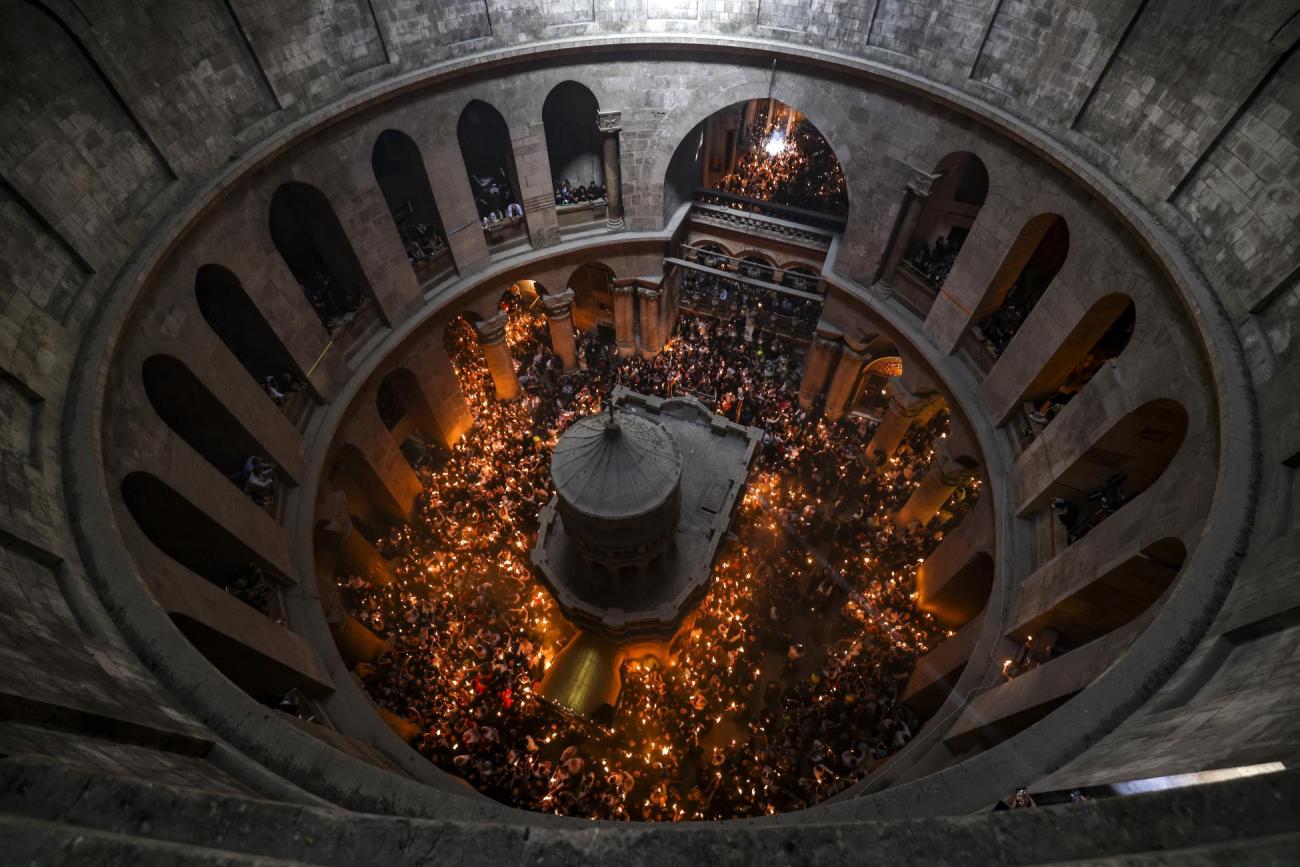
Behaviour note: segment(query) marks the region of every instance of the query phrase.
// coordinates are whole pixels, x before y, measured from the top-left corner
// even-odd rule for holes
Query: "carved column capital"
[[[597,123],[598,129],[601,133],[611,135],[616,134],[621,131],[621,111],[616,110],[612,111],[597,111]]]
[[[907,388],[897,377],[888,381],[890,410],[902,418],[914,418],[920,415],[936,401],[942,397],[936,392],[927,390],[914,392]]]
[[[615,296],[623,297],[632,295],[635,289],[635,285],[630,283],[626,285],[615,285],[611,287],[611,293]]]
[[[963,455],[953,455],[949,438],[941,439],[935,449],[935,455],[931,469],[937,480],[950,487],[956,487],[964,484],[976,475],[979,465],[973,458]]]
[[[836,337],[825,336],[818,334],[814,339],[813,344],[813,348],[828,352],[835,352],[840,350],[843,345],[841,340]]]
[[[933,174],[922,171],[913,167],[908,167],[911,169],[909,178],[904,188],[914,196],[923,199],[928,197],[933,192],[934,184],[943,177],[943,173]]]
[[[540,297],[541,303],[548,318],[553,319],[562,319],[571,315],[575,294],[574,290],[570,288],[561,292],[550,295],[544,295]]]
[[[484,345],[502,342],[505,338],[505,332],[508,316],[507,311],[503,311],[490,318],[474,324],[474,327],[480,343]]]

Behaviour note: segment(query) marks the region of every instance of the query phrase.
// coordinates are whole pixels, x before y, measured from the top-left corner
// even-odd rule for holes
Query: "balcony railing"
[[[801,229],[805,232],[813,230],[812,237],[826,237],[828,243],[830,236],[843,231],[848,221],[844,217],[796,207],[786,206],[734,194],[706,188],[696,188],[694,196],[696,206],[708,206],[733,215],[727,218],[740,223],[745,216],[754,221],[755,226],[767,224]],[[756,220],[760,216],[767,220]]]
[[[903,261],[896,270],[893,279],[893,290],[900,303],[910,311],[922,319],[926,318],[938,293],[938,288],[908,263]]]

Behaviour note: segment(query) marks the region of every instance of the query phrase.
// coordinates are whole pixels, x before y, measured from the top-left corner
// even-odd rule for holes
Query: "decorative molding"
[[[504,341],[508,315],[504,310],[494,316],[474,324],[474,328],[479,340],[480,345],[487,345],[499,343]]]
[[[621,131],[621,111],[616,110],[612,111],[597,111],[597,123],[598,129],[601,133],[610,134],[616,134]]]

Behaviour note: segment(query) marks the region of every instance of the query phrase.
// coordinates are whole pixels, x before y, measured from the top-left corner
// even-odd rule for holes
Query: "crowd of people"
[[[719,190],[748,198],[841,216],[848,211],[847,189],[841,166],[834,152],[819,131],[801,114],[788,106],[776,103],[776,113],[770,120],[766,109],[760,111],[754,123],[745,127],[733,167],[718,183]]]
[[[755,330],[772,329],[803,335],[811,334],[820,315],[822,302],[750,284],[689,268],[682,268],[679,291],[682,304],[694,310],[725,316],[739,316],[747,320],[746,331],[751,337]]]
[[[934,287],[942,286],[946,282],[963,244],[964,236],[952,241],[941,236],[931,245],[923,240],[915,240],[904,257],[904,262]]]
[[[430,223],[414,222],[415,223],[399,224],[399,233],[403,241],[408,260],[413,267],[418,269],[444,256],[448,250],[447,242],[438,226]]]
[[[606,187],[594,180],[585,185],[580,184],[573,186],[567,178],[553,180],[554,188],[555,202],[557,206],[603,202],[606,198]]]
[[[866,454],[873,422],[859,416],[832,423],[797,404],[801,360],[795,345],[738,317],[719,319],[682,314],[670,344],[654,360],[622,359],[592,335],[579,337],[579,370],[566,376],[548,348],[544,316],[512,297],[506,336],[517,360],[525,397],[508,405],[497,402],[471,328],[455,321],[448,329],[449,352],[477,424],[464,440],[416,467],[424,487],[416,520],[376,541],[398,578],[388,585],[353,575],[339,578],[346,605],[363,625],[392,643],[392,651],[356,669],[374,702],[416,725],[420,752],[491,796],[524,808],[591,818],[662,820],[731,818],[798,809],[841,790],[909,741],[923,721],[899,700],[916,659],[948,634],[914,604],[916,566],[974,501],[979,483],[964,488],[930,526],[898,526],[892,516],[924,475],[947,418],[914,428],[894,457]],[[674,659],[628,661],[612,725],[602,726],[564,714],[536,696],[535,686],[573,632],[527,565],[541,507],[549,498],[549,451],[567,423],[598,410],[617,384],[660,396],[704,395],[712,410],[765,431],[748,488],[714,570],[712,582]]]
[[[354,283],[346,284],[336,280],[325,271],[317,270],[306,281],[303,286],[306,298],[317,314],[327,331],[331,334],[354,320],[363,303],[362,289]]]

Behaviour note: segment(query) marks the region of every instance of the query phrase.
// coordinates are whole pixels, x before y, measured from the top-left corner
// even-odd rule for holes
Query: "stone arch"
[[[1103,520],[1129,505],[1158,480],[1181,449],[1188,431],[1189,419],[1184,406],[1173,398],[1155,398],[1131,410],[1114,423],[1069,464],[1056,473],[1050,485],[1023,510],[1022,514],[1036,512],[1054,503],[1070,533],[1069,542],[1076,541]]]
[[[661,135],[669,144],[652,152],[652,167],[649,177],[662,180],[663,219],[665,223],[681,205],[692,198],[694,188],[700,185],[704,166],[705,129],[710,119],[732,109],[737,110],[752,102],[772,102],[768,83],[746,82],[732,87],[718,94],[706,95],[691,103],[692,114],[661,126]],[[826,145],[842,170],[844,154],[848,153],[847,147],[837,145],[825,131],[833,126],[818,111],[819,106],[797,106],[776,100],[776,104],[798,111]],[[845,176],[845,216],[852,216],[852,200],[849,194],[850,184]]]
[[[1064,216],[1053,213],[1035,215],[1023,225],[986,290],[972,317],[972,327],[980,327],[986,342],[997,357],[1004,350],[1065,263],[1070,247],[1069,229]]]
[[[333,333],[354,318],[365,300],[373,300],[373,291],[344,229],[327,197],[316,186],[292,180],[280,186],[273,195],[269,215],[270,230],[273,242],[327,331]]]
[[[1128,345],[1136,325],[1136,306],[1129,294],[1109,293],[1099,298],[1079,317],[1071,331],[1022,390],[1017,404],[1032,403],[1037,405],[1035,412],[1049,419],[1089,382],[1103,363],[1117,359]]]
[[[510,202],[522,202],[520,186],[509,128],[504,118],[496,108],[483,100],[473,99],[463,109],[457,121],[457,138],[480,221],[495,212],[503,213]]]
[[[197,270],[195,278],[195,300],[203,318],[249,374],[260,386],[269,377],[281,378],[286,375],[299,382],[307,382],[307,378],[279,336],[247,293],[238,277],[228,269],[218,264],[205,264]]]
[[[688,248],[694,251],[693,255],[688,253],[686,258],[691,258],[707,267],[722,268],[726,265],[727,261],[735,258],[726,246],[716,241],[705,241]]]
[[[977,551],[963,565],[940,585],[933,582],[933,577],[924,569],[918,570],[918,607],[934,615],[936,619],[948,627],[957,628],[974,618],[984,607],[992,590],[994,574],[994,560],[987,551]]]
[[[443,442],[445,436],[416,374],[409,367],[394,367],[379,383],[376,390],[376,409],[383,424],[413,468],[429,454],[431,444]]]
[[[934,289],[943,284],[954,265],[963,245],[987,199],[990,185],[987,167],[978,156],[968,151],[955,151],[941,158],[930,173],[935,177],[904,253],[904,261],[911,271]]]
[[[770,283],[775,282],[775,264],[771,257],[758,251],[749,250],[742,253],[737,264],[737,272],[744,276]]]
[[[1042,664],[1117,630],[1141,616],[1160,600],[1177,578],[1187,558],[1187,547],[1180,538],[1166,537],[1149,542],[1119,562],[1102,563],[1104,568],[1083,581],[1077,581],[1052,599],[1027,599],[1011,613],[1012,626],[1006,637],[1023,645],[1022,653],[1032,656],[1031,664]],[[1040,610],[1030,612],[1031,604]]]
[[[142,365],[142,381],[148,400],[162,421],[219,472],[234,484],[240,478],[246,458],[253,455],[266,456],[262,446],[230,409],[226,407],[190,369],[186,364],[169,355],[158,354],[148,357]]]
[[[432,190],[421,151],[416,141],[403,132],[389,128],[378,134],[372,148],[371,166],[377,184],[381,190],[410,263],[419,281],[423,283],[451,266],[450,254],[444,227]]]
[[[120,485],[121,496],[137,526],[154,547],[187,570],[222,588],[227,587],[251,564],[269,574],[280,575],[277,568],[218,521],[156,476],[141,470],[125,475]]]
[[[567,283],[567,288],[573,288],[576,298],[607,298],[616,275],[611,267],[599,261],[591,261],[578,266],[571,274]]]
[[[816,267],[806,262],[796,261],[783,265],[780,285],[796,290],[817,294],[821,294],[823,289],[819,273]]]
[[[543,104],[542,115],[551,175],[553,182],[568,180],[574,185],[603,184],[604,172],[601,134],[598,128],[597,117],[599,106],[597,98],[588,87],[575,81],[567,80],[559,83],[550,90]]]

